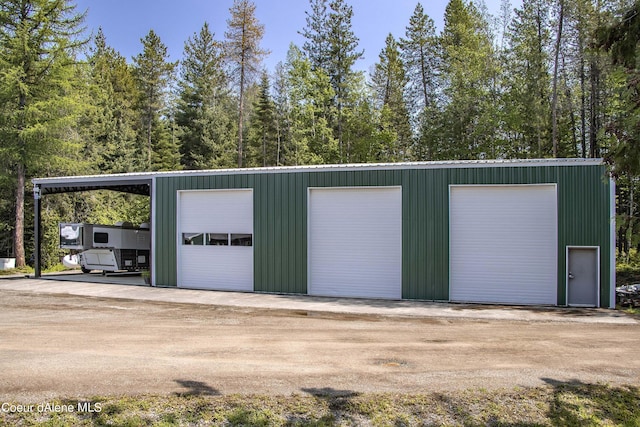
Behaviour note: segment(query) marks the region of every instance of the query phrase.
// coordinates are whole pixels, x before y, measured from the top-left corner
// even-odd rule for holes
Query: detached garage
[[[512,304],[592,306],[613,307],[615,283],[614,232],[614,184],[600,159],[542,159],[536,160],[430,162],[385,164],[339,165],[147,173],[89,177],[42,178],[34,180],[34,190],[39,196],[74,189],[108,188],[126,182],[144,182],[152,203],[152,283],[156,286],[362,298],[403,299]]]

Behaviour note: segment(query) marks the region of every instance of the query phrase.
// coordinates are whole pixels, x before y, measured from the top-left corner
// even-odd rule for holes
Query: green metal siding
[[[156,285],[176,286],[176,194],[177,190],[232,188],[254,188],[254,287],[255,291],[305,294],[307,290],[307,196],[309,187],[346,186],[402,186],[403,231],[402,294],[405,299],[449,300],[449,184],[523,184],[556,183],[558,190],[558,304],[566,303],[566,246],[599,246],[601,255],[601,306],[608,306],[610,294],[609,183],[604,165],[577,165],[573,166],[462,167],[423,169],[315,171],[311,170],[223,175],[158,177],[156,181]]]

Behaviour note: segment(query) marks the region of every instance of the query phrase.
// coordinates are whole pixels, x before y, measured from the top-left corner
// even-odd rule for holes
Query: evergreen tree
[[[619,67],[616,71],[616,77],[623,82],[623,86],[617,89],[614,93],[615,100],[619,103],[619,107],[609,119],[607,126],[607,132],[611,137],[611,148],[607,156],[608,160],[616,165],[614,170],[616,174],[626,174],[631,181],[640,175],[640,68],[638,64],[640,56],[640,1],[637,1],[609,26],[603,25],[598,28],[598,45],[608,51],[614,64]]]
[[[313,69],[328,70],[328,63],[330,52],[329,37],[328,32],[329,28],[328,23],[329,15],[327,9],[328,0],[309,0],[311,11],[305,11],[306,17],[306,26],[301,33],[306,39],[302,47],[303,51],[309,59]]]
[[[270,92],[270,85],[268,73],[263,72],[258,90],[258,96],[254,102],[253,111],[250,128],[250,144],[251,142],[248,164],[254,166],[275,166],[278,162],[278,149],[275,116],[275,105]]]
[[[438,43],[433,20],[425,13],[422,5],[418,3],[410,19],[409,25],[406,29],[405,38],[401,38],[399,44],[402,54],[402,59],[406,68],[407,82],[407,97],[410,101],[412,108],[411,114],[413,118],[419,117],[421,111],[435,104],[437,100],[437,90]]]
[[[293,165],[335,163],[338,158],[338,151],[337,142],[333,136],[333,131],[326,117],[332,116],[332,111],[327,112],[326,107],[335,96],[327,74],[321,69],[312,70],[310,61],[306,58],[298,47],[292,44],[288,52],[286,67],[289,79],[291,111],[290,143],[283,151],[288,164]]]
[[[112,173],[132,172],[138,168],[143,162],[136,158],[136,135],[135,130],[137,117],[134,103],[138,96],[137,89],[131,68],[124,57],[107,45],[103,32],[100,28],[94,40],[94,45],[88,60],[91,75],[90,96],[88,101],[92,106],[87,112],[81,125],[86,131],[87,146],[85,150],[86,157],[94,161],[98,171]]]
[[[506,36],[508,47],[504,56],[505,72],[504,84],[507,89],[503,95],[505,132],[508,141],[505,153],[507,157],[543,157],[550,152],[548,144],[551,112],[549,103],[550,95],[549,89],[551,80],[549,72],[551,63],[548,51],[551,41],[548,0],[525,0],[521,8],[517,9]]]
[[[242,167],[244,155],[243,150],[243,126],[245,118],[245,107],[246,89],[251,82],[258,69],[263,57],[270,53],[259,46],[264,33],[264,27],[255,16],[255,4],[249,0],[234,0],[233,5],[230,9],[231,17],[227,22],[227,32],[225,32],[226,44],[226,57],[232,66],[231,75],[235,77],[238,89],[238,116],[237,120],[238,128],[238,167]]]
[[[177,62],[169,62],[167,48],[155,32],[151,29],[148,34],[142,39],[143,51],[133,58],[135,76],[140,96],[138,101],[141,118],[140,137],[142,144],[141,151],[146,153],[147,167],[151,167],[154,146],[158,141],[154,137],[161,137],[162,131],[166,130],[164,126],[154,130],[153,126],[161,124],[160,117],[167,106],[166,98]]]
[[[441,36],[443,92],[445,104],[443,114],[443,122],[444,128],[442,146],[446,156],[452,159],[479,158],[491,158],[501,156],[495,146],[497,123],[497,101],[494,90],[494,86],[498,71],[493,48],[493,43],[488,30],[488,24],[472,3],[466,4],[461,0],[450,0],[446,8],[444,29]]]
[[[73,126],[81,108],[79,94],[81,90],[76,71],[74,53],[87,41],[80,38],[81,25],[85,15],[76,13],[75,6],[65,0],[52,2],[45,0],[7,0],[0,3],[0,134],[1,143],[0,160],[8,179],[14,185],[15,207],[15,224],[13,228],[13,249],[17,267],[25,266],[24,216],[26,179],[36,174],[41,175],[70,170],[65,156],[79,147],[67,131]]]
[[[227,76],[224,70],[222,44],[215,39],[206,21],[199,33],[188,39],[185,45],[178,88],[176,123],[178,127],[182,165],[188,169],[207,169],[221,167],[232,167],[236,162],[235,156],[230,154],[235,151],[233,140],[235,130],[234,119],[231,112],[233,103],[229,93]]]
[[[329,3],[330,9],[327,24],[329,54],[326,73],[329,77],[334,93],[335,119],[333,125],[340,152],[340,162],[349,160],[349,148],[345,143],[343,136],[343,130],[345,113],[344,109],[349,106],[352,85],[356,76],[353,67],[358,59],[362,58],[364,52],[357,50],[359,40],[353,32],[351,21],[353,14],[352,7],[343,0],[334,0]]]
[[[287,70],[284,63],[280,62],[276,65],[274,87],[275,120],[277,144],[277,148],[276,165],[288,165],[288,160],[285,156],[285,147],[289,146],[291,139],[291,104],[290,100],[291,92]]]
[[[412,151],[414,160],[432,160],[438,157],[438,150],[436,146],[440,112],[438,108],[440,98],[439,91],[438,70],[440,59],[438,48],[438,41],[433,20],[424,11],[422,5],[418,3],[411,17],[405,33],[405,38],[400,38],[400,46],[407,77],[407,87],[406,96],[409,113],[415,138]]]
[[[397,42],[390,33],[386,39],[386,44],[379,56],[379,62],[375,65],[372,81],[378,104],[382,110],[380,128],[394,135],[386,156],[389,161],[407,160],[409,156],[409,149],[412,137],[408,111],[405,101],[405,86],[407,82],[405,75],[404,66],[401,60]]]
[[[351,107],[347,111],[344,135],[345,140],[350,141],[350,154],[349,161],[356,163],[381,162],[389,160],[385,156],[385,145],[380,137],[379,122],[377,115],[376,109],[372,101],[375,97],[372,91],[363,78],[353,84]]]
[[[153,149],[151,157],[151,170],[158,171],[171,171],[180,169],[180,155],[178,145],[175,134],[175,130],[173,127],[173,121],[156,117],[151,127],[152,131]]]

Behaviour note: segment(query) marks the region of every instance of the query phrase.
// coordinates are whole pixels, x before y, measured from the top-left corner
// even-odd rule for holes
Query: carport
[[[152,197],[152,173],[128,173],[126,174],[116,174],[100,176],[86,176],[33,179],[34,211],[34,261],[35,277],[41,277],[41,243],[42,239],[41,222],[41,197],[52,194],[69,193],[99,190],[109,190]],[[153,252],[153,233],[151,233],[152,247]]]

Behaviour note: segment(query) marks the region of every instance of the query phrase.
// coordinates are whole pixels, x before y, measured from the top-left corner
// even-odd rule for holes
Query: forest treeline
[[[160,37],[152,30],[141,39],[139,55],[127,59],[111,46],[101,30],[89,38],[83,26],[84,14],[69,0],[0,0],[0,188],[0,253],[15,256],[20,266],[32,251],[30,178],[61,175],[339,163],[562,157],[604,157],[610,164],[618,185],[618,247],[625,254],[638,243],[634,191],[640,169],[638,142],[640,135],[638,44],[640,37],[640,3],[627,0],[524,0],[518,9],[505,0],[497,16],[490,15],[482,1],[450,0],[446,8],[443,29],[438,33],[432,19],[418,2],[403,34],[389,34],[379,56],[368,73],[357,70],[363,53],[351,24],[353,10],[346,0],[309,0],[301,47],[291,43],[285,60],[269,71],[262,64],[269,52],[260,44],[266,28],[257,19],[251,0],[233,0],[225,28],[213,29],[206,23],[185,42],[181,60],[173,63]],[[77,197],[69,195],[47,196],[44,211],[47,264],[56,263],[56,222],[61,221],[113,222],[117,220],[148,221],[148,200],[99,192]]]

